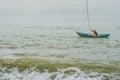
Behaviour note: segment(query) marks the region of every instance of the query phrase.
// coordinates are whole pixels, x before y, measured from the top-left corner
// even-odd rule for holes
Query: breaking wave
[[[86,73],[75,67],[69,67],[71,68],[62,69],[58,69],[57,72],[53,72],[51,73],[46,70],[45,72],[41,72],[34,70],[34,68],[24,70],[26,71],[21,72],[17,71],[19,70],[15,68],[14,69],[0,68],[0,76],[1,74],[0,79],[1,80],[118,80],[116,77],[116,79],[113,77],[115,76],[110,74],[100,73],[96,72]]]

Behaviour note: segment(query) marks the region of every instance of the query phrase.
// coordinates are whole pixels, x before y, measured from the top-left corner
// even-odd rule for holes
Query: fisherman
[[[91,36],[98,36],[98,34],[96,30],[95,29],[90,31],[92,32]]]

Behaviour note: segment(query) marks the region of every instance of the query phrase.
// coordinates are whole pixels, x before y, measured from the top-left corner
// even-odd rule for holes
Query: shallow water
[[[76,1],[68,0],[59,0],[61,1],[55,0],[28,0],[24,0],[19,1],[15,0],[5,0],[0,2],[0,41],[0,80],[40,80],[38,79],[45,80],[119,80],[120,78],[120,39],[120,26],[118,17],[120,12],[118,8],[119,2],[118,0],[114,1],[110,1],[106,0],[98,1],[93,0],[89,1],[90,15],[91,22],[92,28],[94,28],[100,33],[110,33],[109,38],[80,38],[74,31],[78,31],[90,33],[89,28],[86,23],[86,8],[84,0],[74,0]]]
[[[40,80],[38,79],[45,80],[110,80],[114,78],[113,75],[115,74],[108,74],[110,75],[103,73],[103,74],[95,72],[94,72],[87,74],[82,71],[81,70],[77,68],[72,67],[70,68],[64,69],[60,69],[56,72],[51,73],[47,72],[47,71],[43,73],[35,71],[34,69],[30,69],[20,73],[17,69],[10,70],[9,73],[4,71],[5,72],[0,74],[4,76],[5,77],[1,77],[2,80],[8,79],[12,80],[16,80],[17,77],[17,80],[34,80],[32,79],[36,80]],[[66,73],[70,71],[71,71],[70,73]]]

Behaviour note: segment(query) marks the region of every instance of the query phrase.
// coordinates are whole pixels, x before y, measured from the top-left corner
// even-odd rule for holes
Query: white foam
[[[60,69],[56,72],[50,73],[48,71],[42,72],[35,71],[34,69],[28,69],[22,72],[19,72],[18,69],[14,69],[0,68],[0,80],[107,80],[105,79],[110,80],[114,80],[116,79],[111,79],[111,77],[107,74],[94,72],[87,74],[79,69],[78,68],[74,68]],[[69,73],[66,73],[67,70]],[[72,72],[69,72],[70,71]]]

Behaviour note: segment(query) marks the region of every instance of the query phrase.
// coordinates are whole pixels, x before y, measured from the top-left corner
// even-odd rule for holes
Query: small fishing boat
[[[88,33],[76,32],[79,36],[83,37],[96,38],[109,38],[107,37],[111,34],[98,34],[94,28],[94,30],[92,29],[90,24],[89,13],[88,4],[88,0],[86,0],[86,4],[87,14],[87,22],[90,30],[95,33],[95,36],[92,35]]]
[[[79,36],[83,37],[92,38],[109,38],[107,37],[111,34],[100,34],[97,36],[92,36],[92,35],[88,33],[76,32]]]

